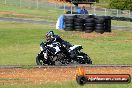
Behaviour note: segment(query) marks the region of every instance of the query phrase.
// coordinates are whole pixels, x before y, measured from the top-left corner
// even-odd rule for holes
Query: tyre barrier
[[[65,27],[64,30],[67,31],[71,31],[75,28],[73,28],[74,24],[74,15],[66,15],[68,16],[64,16],[64,21],[65,25],[64,23]]]
[[[107,32],[111,32],[111,17],[109,16],[104,16],[105,20],[104,24],[105,22],[105,25],[104,28],[105,26],[104,31]]]
[[[98,33],[102,33],[101,34],[105,32],[111,32],[111,17],[109,16],[99,16],[89,15],[85,15],[73,14],[75,15],[71,14],[68,14],[64,15],[64,17],[65,29],[63,30],[70,31],[83,31],[87,33],[90,33],[94,31]]]
[[[85,20],[84,26],[84,30],[86,33],[90,33],[94,31],[95,23],[94,22],[94,18],[90,18],[90,17],[86,19]]]
[[[75,18],[74,19],[74,27],[75,31],[83,31],[83,25],[84,27],[83,18],[79,18],[77,17]]]
[[[121,21],[125,21],[132,22],[132,18],[124,17],[114,17],[116,16],[110,18],[113,20]]]
[[[103,34],[101,33],[104,33],[105,28],[104,30],[105,26],[105,18],[103,17],[96,17],[95,20],[95,32]]]

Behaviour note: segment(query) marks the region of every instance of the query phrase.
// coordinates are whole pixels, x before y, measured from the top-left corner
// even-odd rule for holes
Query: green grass
[[[63,10],[55,9],[55,8],[51,6],[52,7],[48,7],[48,6],[42,9],[40,9],[42,8],[38,9],[33,8],[25,7],[20,8],[20,7],[8,4],[9,5],[1,4],[0,5],[0,12],[12,12],[15,14],[0,14],[0,17],[12,17],[27,18],[33,18],[37,19],[38,17],[38,19],[49,20],[56,21],[58,17],[62,14],[63,14]],[[20,14],[25,14],[23,15],[18,15]]]
[[[11,84],[0,85],[0,88],[131,88],[132,86],[131,82],[130,84],[87,84],[83,86],[78,85],[76,82],[72,81],[70,82],[56,83],[46,83],[38,85],[39,84],[34,85],[36,84],[31,84],[25,85],[27,84],[23,85],[25,84],[21,84],[9,85]]]
[[[1,24],[0,34],[1,38],[0,39],[1,40],[0,47],[0,59],[1,57],[0,61],[2,65],[3,64],[7,62],[9,64],[25,64],[23,63],[28,64],[33,64],[35,61],[35,57],[39,51],[39,44],[41,41],[43,37],[43,33],[44,34],[49,30],[49,26],[39,25],[28,24],[24,23],[26,24],[20,23],[1,23],[0,26]]]
[[[43,42],[45,38],[44,37],[45,33],[50,30],[54,30],[56,34],[60,35],[63,39],[68,41],[72,43],[73,44],[78,44],[82,45],[84,49],[82,50],[85,52],[92,58],[93,62],[93,64],[131,64],[132,62],[132,58],[131,60],[132,54],[132,39],[131,34],[132,36],[132,31],[113,31],[110,35],[112,36],[101,36],[101,34],[92,33],[91,32],[92,36],[96,35],[99,37],[89,37],[89,36],[91,34],[84,35],[84,33],[80,32],[67,32],[56,30],[52,27],[54,26],[37,24],[23,23],[19,23],[11,22],[13,23],[5,22],[0,22],[0,65],[35,65],[35,58],[39,52],[39,45],[42,40]],[[88,36],[88,37],[84,37],[87,36]]]
[[[110,0],[99,0],[99,3],[95,4],[95,6],[101,6],[99,7],[109,8],[109,6]]]
[[[42,8],[38,9],[25,7],[19,8],[21,7],[10,4],[7,5],[3,4],[0,3],[0,12],[12,12],[16,14],[0,14],[0,17],[12,17],[17,18],[28,19],[41,21],[40,20],[52,21],[56,22],[58,17],[62,14],[63,14],[63,10],[55,9],[53,6],[49,7],[47,6],[46,8],[46,6]],[[121,26],[128,27],[132,27],[132,22],[120,21],[112,21],[112,26]],[[99,1],[102,3],[107,3],[110,1],[108,0],[109,1],[105,0],[107,1],[104,0]],[[98,15],[102,15],[104,13],[98,13]],[[25,14],[23,15],[16,15],[18,14]]]
[[[128,27],[132,28],[132,22],[122,21],[114,21],[113,19],[112,24],[112,26],[121,26]]]

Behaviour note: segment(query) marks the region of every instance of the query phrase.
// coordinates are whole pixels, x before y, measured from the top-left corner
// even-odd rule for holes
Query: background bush
[[[132,10],[132,0],[111,0],[110,5],[109,3],[110,8],[115,9],[128,10]]]

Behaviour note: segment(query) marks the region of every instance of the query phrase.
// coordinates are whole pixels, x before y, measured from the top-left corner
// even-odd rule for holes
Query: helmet
[[[47,40],[51,40],[54,36],[54,32],[52,31],[50,31],[46,33],[46,36]]]
[[[50,31],[46,33],[46,37],[54,37],[54,32],[52,31]]]

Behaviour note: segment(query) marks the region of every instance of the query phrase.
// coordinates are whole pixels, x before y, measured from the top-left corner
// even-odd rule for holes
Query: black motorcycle
[[[82,52],[81,53],[82,46],[80,45],[74,45],[70,47],[68,48],[70,49],[66,49],[64,45],[59,43],[60,42],[56,42],[49,44],[47,44],[42,42],[40,45],[40,51],[41,51],[36,58],[36,61],[37,65],[61,65],[74,64],[72,63],[79,64],[92,64],[92,62],[89,56],[86,54]]]

